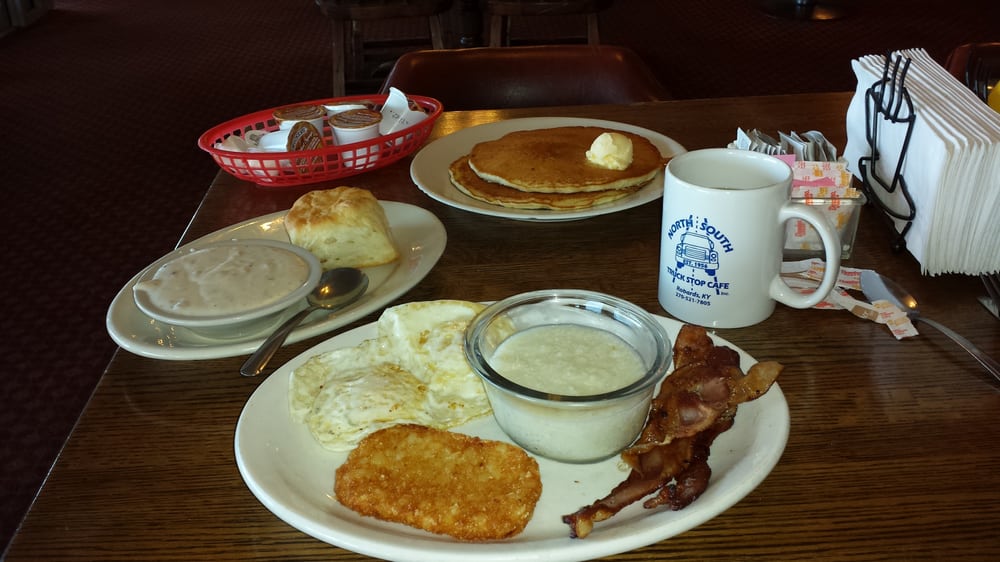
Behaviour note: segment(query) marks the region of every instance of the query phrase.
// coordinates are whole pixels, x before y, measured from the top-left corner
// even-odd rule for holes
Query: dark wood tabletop
[[[776,360],[787,366],[779,380],[791,413],[791,432],[782,458],[762,484],[731,508],[687,532],[608,560],[800,559],[987,559],[1000,548],[1000,387],[965,351],[933,330],[899,342],[881,325],[861,320],[844,311],[792,309],[779,305],[772,317],[753,327],[717,331],[719,335],[761,360]],[[7,560],[364,560],[368,558],[316,540],[281,521],[251,494],[238,472],[233,449],[234,427],[246,400],[265,379],[241,377],[237,371],[245,357],[182,361],[155,360],[118,350],[7,553]],[[426,278],[393,303],[444,298],[488,301],[539,288],[573,287],[615,294],[663,316],[656,294],[661,209],[658,202],[585,220],[553,223],[523,222],[474,214],[438,203],[419,191],[409,178],[409,158],[390,166],[331,184],[276,189],[256,186],[219,173],[180,242],[189,241],[231,224],[286,208],[306,190],[343,184],[369,188],[379,199],[411,203],[432,211],[447,228],[448,244],[443,256]],[[476,124],[523,116],[594,117],[638,125],[665,134],[689,149],[724,146],[734,138],[737,126],[770,132],[821,130],[839,147],[845,146],[845,118],[850,92],[746,98],[676,101],[634,105],[445,113],[436,124],[433,139]],[[844,265],[875,269],[899,281],[917,296],[926,315],[953,327],[995,357],[1000,357],[1000,323],[975,298],[984,291],[978,278],[957,275],[923,276],[911,255],[892,253],[890,230],[872,208],[864,208],[855,253]],[[274,359],[279,365],[330,336],[323,335],[284,347]],[[375,321],[376,313],[353,325]]]

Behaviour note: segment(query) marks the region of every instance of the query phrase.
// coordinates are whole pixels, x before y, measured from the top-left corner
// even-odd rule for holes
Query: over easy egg
[[[365,436],[379,429],[400,423],[415,423],[442,429],[450,428],[491,412],[482,383],[465,360],[463,346],[465,326],[484,307],[477,303],[453,300],[441,300],[403,304],[386,310],[377,323],[378,337],[364,342],[355,347],[335,350],[315,356],[294,371],[290,379],[290,411],[293,419],[306,423],[315,438],[326,448],[339,451],[350,450]]]

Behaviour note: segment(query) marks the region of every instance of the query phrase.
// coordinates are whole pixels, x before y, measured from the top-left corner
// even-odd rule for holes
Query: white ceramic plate
[[[396,263],[365,269],[371,280],[367,292],[358,302],[334,314],[323,311],[312,312],[288,337],[287,343],[292,343],[327,332],[355,321],[382,308],[417,284],[433,268],[445,249],[447,237],[443,224],[431,213],[419,207],[397,202],[381,201],[401,255]],[[160,359],[188,360],[227,357],[253,353],[270,333],[271,328],[261,333],[233,340],[207,338],[180,327],[176,327],[153,320],[138,309],[133,298],[133,287],[140,276],[141,271],[122,288],[110,305],[106,319],[107,330],[117,344],[135,354]],[[245,221],[207,235],[180,248],[186,250],[208,243],[232,239],[271,239],[289,242],[284,225],[285,210]],[[285,319],[305,307],[305,299],[285,312]]]
[[[672,139],[654,131],[632,125],[599,119],[539,117],[515,119],[480,125],[460,130],[437,140],[420,150],[411,163],[411,177],[417,186],[431,198],[453,207],[480,214],[521,220],[548,221],[576,220],[620,211],[638,206],[657,199],[663,194],[663,170],[659,172],[650,183],[632,195],[607,204],[576,211],[530,210],[512,209],[486,203],[465,195],[452,185],[449,174],[449,164],[466,153],[477,143],[496,139],[510,132],[524,130],[570,126],[592,126],[626,131],[644,136],[658,148],[665,157],[671,157],[686,151],[683,146]]]
[[[642,547],[682,533],[718,515],[745,497],[769,474],[783,452],[789,432],[789,410],[781,389],[776,384],[761,399],[740,405],[734,426],[714,441],[709,463],[713,472],[708,490],[696,501],[682,511],[646,510],[638,503],[628,507],[611,519],[597,524],[587,539],[569,539],[569,528],[560,518],[605,495],[627,475],[617,457],[598,463],[582,465],[566,464],[538,458],[544,490],[531,520],[522,534],[508,540],[485,543],[461,542],[401,525],[361,516],[339,504],[333,497],[335,469],[346,460],[346,453],[329,452],[316,443],[305,425],[291,421],[288,411],[289,373],[315,354],[356,344],[376,336],[375,324],[368,324],[327,340],[285,364],[260,385],[244,406],[235,431],[235,456],[241,474],[250,490],[268,509],[290,525],[318,539],[352,551],[384,559],[436,562],[457,561],[570,561],[597,558]],[[455,431],[510,442],[489,415],[459,427]],[[672,320],[658,317],[674,340],[682,324]],[[756,360],[717,337],[716,341],[740,351],[742,367],[747,370]]]

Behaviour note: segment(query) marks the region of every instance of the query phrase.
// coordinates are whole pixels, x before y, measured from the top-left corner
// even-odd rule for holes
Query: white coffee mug
[[[678,320],[707,327],[732,328],[753,325],[772,315],[776,301],[795,308],[809,308],[823,300],[835,286],[840,262],[840,244],[837,231],[818,210],[790,201],[792,170],[786,163],[775,157],[749,151],[725,149],[702,149],[675,156],[665,168],[658,296],[664,309]],[[786,220],[803,219],[816,229],[824,245],[826,266],[824,278],[815,293],[803,294],[791,289],[780,277]]]

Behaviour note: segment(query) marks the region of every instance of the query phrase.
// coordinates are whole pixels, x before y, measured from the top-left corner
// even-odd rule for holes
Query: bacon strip
[[[603,498],[562,518],[570,527],[570,536],[583,539],[592,531],[594,523],[608,519],[625,507],[653,494],[643,505],[647,509],[665,505],[674,510],[682,509],[697,499],[707,488],[711,474],[708,462],[710,447],[716,437],[731,427],[739,404],[752,400],[766,393],[784,367],[775,362],[757,363],[745,376],[739,366],[739,354],[728,347],[715,346],[703,328],[686,325],[681,329],[674,346],[674,372],[665,379],[652,403],[645,427],[636,442],[622,453],[622,458],[632,469],[628,477]]]

